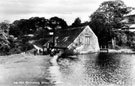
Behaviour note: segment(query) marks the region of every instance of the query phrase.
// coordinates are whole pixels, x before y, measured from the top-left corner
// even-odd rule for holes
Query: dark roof
[[[50,39],[48,38],[41,38],[37,40],[36,41],[35,39],[33,44],[37,45],[39,47],[43,47],[44,43],[45,43]]]
[[[70,28],[63,30],[58,31],[56,35],[57,43],[55,47],[58,47],[67,48],[78,36],[85,28],[87,26],[81,26],[83,27],[78,27]],[[52,38],[48,41],[51,42],[52,42]]]

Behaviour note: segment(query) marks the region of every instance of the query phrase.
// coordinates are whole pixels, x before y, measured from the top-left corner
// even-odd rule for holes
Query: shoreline
[[[132,49],[103,49],[105,50],[100,50],[101,54],[102,52],[105,53],[103,52],[110,53],[122,53],[135,54],[135,50],[134,52]]]

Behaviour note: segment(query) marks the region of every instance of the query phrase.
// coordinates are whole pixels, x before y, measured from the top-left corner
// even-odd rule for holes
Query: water
[[[72,59],[66,58],[60,58],[58,61],[58,63],[53,61],[52,65],[48,69],[50,77],[51,77],[50,80],[54,86],[135,86],[135,54],[125,54],[103,53],[94,53],[96,54],[78,55],[77,58]],[[49,85],[51,86],[51,84]],[[56,60],[56,57],[55,58]]]
[[[135,54],[126,54],[106,53],[95,53],[91,54],[79,55],[71,58],[63,56],[63,57],[58,59],[58,56],[51,57],[47,56],[25,56],[27,55],[21,56],[15,56],[15,55],[7,57],[1,57],[0,60],[0,86],[135,86]]]

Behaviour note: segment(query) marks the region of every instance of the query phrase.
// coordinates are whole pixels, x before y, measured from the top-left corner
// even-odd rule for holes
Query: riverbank
[[[102,52],[111,53],[130,53],[128,54],[132,53],[131,54],[134,53],[135,53],[135,51],[132,49],[104,49],[99,51],[102,53]]]
[[[39,55],[35,56],[30,54],[13,54],[15,55],[5,56],[0,56],[0,71],[1,69],[0,74],[0,86],[16,86],[20,86],[21,83],[20,83],[17,85],[15,85],[19,82],[21,82],[23,83],[21,84],[25,84],[23,82],[37,82],[44,80],[44,82],[48,83],[49,81],[49,80],[44,78],[48,77],[48,73],[47,69],[50,65],[49,61],[51,57],[47,56],[43,56]],[[25,86],[25,85],[21,85],[24,86]],[[30,84],[29,86],[31,86]]]

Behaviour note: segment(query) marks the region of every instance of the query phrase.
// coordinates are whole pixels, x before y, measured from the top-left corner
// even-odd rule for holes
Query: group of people
[[[40,48],[39,50],[37,49],[34,50],[34,55],[48,55],[48,54],[52,56],[59,52],[59,50],[58,49],[46,48],[41,50]]]
[[[35,49],[34,51],[34,55],[42,55],[44,53],[42,52],[44,51]]]

